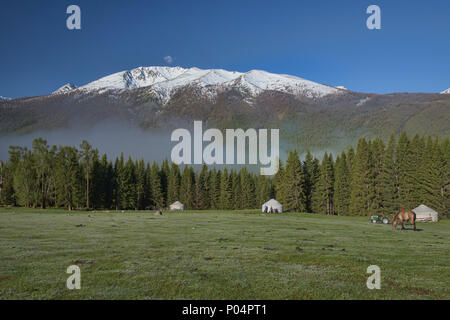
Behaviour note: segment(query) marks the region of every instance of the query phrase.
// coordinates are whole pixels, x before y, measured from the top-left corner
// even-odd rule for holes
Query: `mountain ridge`
[[[133,72],[123,72],[105,77],[78,88],[69,84],[62,87],[53,94],[43,96],[19,98],[0,102],[0,137],[14,136],[41,131],[69,128],[85,132],[86,128],[93,127],[108,119],[118,119],[146,131],[157,130],[170,131],[176,128],[190,128],[194,120],[202,120],[205,128],[280,128],[280,138],[292,148],[316,148],[345,147],[354,143],[362,136],[369,138],[380,137],[386,140],[390,134],[405,131],[411,135],[417,134],[444,137],[450,136],[450,95],[437,93],[401,93],[385,94],[361,93],[318,84],[294,76],[270,74],[263,71],[252,71],[240,73],[217,69],[210,70],[157,67],[161,69],[137,69]],[[313,94],[317,88],[319,94]]]
[[[247,72],[228,71],[223,69],[208,69],[154,66],[140,67],[111,74],[78,87],[70,87],[64,86],[53,93],[66,93],[74,90],[101,93],[105,92],[141,88],[147,88],[152,91],[162,100],[164,104],[168,102],[175,91],[180,88],[191,85],[195,85],[202,89],[204,94],[216,95],[218,91],[224,90],[230,87],[239,87],[249,92],[251,96],[255,96],[264,91],[271,90],[306,96],[310,98],[319,98],[331,94],[339,94],[346,90],[340,88],[322,84],[291,75],[270,73],[263,70],[251,70]]]

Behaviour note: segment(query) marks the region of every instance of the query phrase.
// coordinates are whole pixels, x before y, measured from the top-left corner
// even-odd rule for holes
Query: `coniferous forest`
[[[412,209],[423,203],[439,212],[440,218],[446,218],[450,213],[450,138],[440,141],[436,138],[415,136],[411,139],[403,132],[397,139],[393,134],[386,144],[380,139],[368,141],[364,138],[360,139],[355,150],[352,146],[335,157],[327,152],[320,160],[308,152],[302,161],[296,151],[291,151],[285,163],[280,162],[278,172],[273,178],[252,173],[244,167],[239,170],[207,168],[204,164],[199,172],[188,166],[181,167],[166,160],[161,163],[147,163],[122,156],[111,161],[84,140],[78,148],[67,146],[50,146],[41,138],[33,140],[32,150],[12,145],[9,150],[9,159],[6,163],[0,162],[0,205],[48,208],[87,209],[144,209],[165,208],[177,200],[181,201],[187,209],[252,209],[261,208],[261,203],[275,197],[283,206],[283,211],[309,212],[334,215],[352,215],[391,214],[402,208]]]

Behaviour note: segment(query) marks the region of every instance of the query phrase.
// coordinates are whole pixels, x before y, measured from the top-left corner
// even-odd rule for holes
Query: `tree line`
[[[70,146],[49,146],[43,138],[34,139],[31,151],[24,147],[13,146],[9,147],[9,158],[6,163],[0,162],[0,204],[43,208],[52,207],[72,209],[141,209],[165,208],[179,199],[187,209],[247,209],[260,208],[264,201],[275,198],[282,204],[284,211],[310,212],[333,215],[355,215],[388,214],[400,210],[402,206],[411,209],[423,203],[438,211],[441,217],[446,217],[450,212],[450,138],[440,140],[436,138],[415,135],[411,140],[404,132],[397,139],[392,134],[386,146],[381,139],[367,140],[361,137],[356,148],[350,147],[334,159],[332,153],[325,153],[320,161],[308,151],[302,161],[296,150],[291,151],[285,163],[280,160],[278,173],[272,177],[254,174],[243,167],[238,170],[225,168],[221,170],[203,165],[199,171],[190,166],[179,166],[166,160],[160,164],[134,160],[130,157],[125,160],[123,154],[112,161],[107,158],[106,153],[102,155],[87,142],[83,141],[78,149]]]

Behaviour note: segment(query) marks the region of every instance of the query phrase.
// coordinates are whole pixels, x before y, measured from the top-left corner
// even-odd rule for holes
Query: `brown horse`
[[[416,231],[416,215],[414,212],[406,211],[402,207],[402,211],[395,214],[392,224],[394,230],[396,230],[397,224],[400,223],[402,224],[402,230],[405,230],[405,222],[410,221],[408,222],[414,226],[414,231]]]

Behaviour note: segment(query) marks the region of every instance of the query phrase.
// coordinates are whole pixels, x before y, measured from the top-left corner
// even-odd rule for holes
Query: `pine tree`
[[[305,181],[306,203],[306,211],[308,212],[312,212],[312,192],[314,185],[315,181],[313,181],[314,169],[315,171],[314,164],[314,160],[312,155],[309,150],[308,150],[303,163],[303,171],[305,175]]]
[[[145,187],[144,192],[144,209],[149,209],[152,205],[152,189],[151,191],[152,186],[151,173],[151,165],[148,161],[145,166],[145,172],[144,176],[145,184],[144,182]]]
[[[86,202],[86,208],[88,209],[90,208],[89,204],[90,186],[90,179],[92,170],[92,166],[94,150],[92,150],[92,146],[85,140],[84,139],[80,145],[81,153],[80,151],[82,162],[81,162],[86,184],[85,194]]]
[[[156,208],[160,208],[164,207],[164,202],[165,204],[161,183],[161,175],[160,173],[158,163],[154,162],[151,169],[151,188],[150,186],[151,192],[152,206]]]
[[[106,188],[105,182],[106,176],[106,171],[105,162],[101,162],[98,158],[98,153],[95,153],[93,159],[92,168],[90,193],[91,195],[91,204],[94,209],[105,208]]]
[[[196,185],[196,208],[199,209],[208,209],[210,206],[209,196],[210,184],[208,170],[207,165],[203,164],[200,172],[197,177],[195,185]]]
[[[136,187],[135,185],[136,193],[136,203],[135,207],[140,210],[141,210],[145,209],[146,201],[146,180],[145,167],[145,163],[143,159],[142,158],[139,162],[135,162],[134,166],[135,168],[135,175]]]
[[[256,190],[257,196],[256,194],[257,204],[259,205],[264,203],[274,197],[274,194],[273,187],[270,180],[265,176],[259,174],[257,178],[256,176]]]
[[[384,157],[385,147],[381,139],[377,138],[373,142],[371,146],[371,166],[373,186],[372,191],[373,195],[372,202],[372,212],[377,214],[381,214],[385,211],[383,207],[383,175]]]
[[[305,212],[307,208],[306,187],[306,181],[304,172],[296,150],[290,152],[288,158],[286,162],[286,167],[285,171],[283,184],[285,185],[285,190],[288,191],[285,197],[285,202],[284,207],[286,211],[290,211]]]
[[[309,170],[310,177],[309,178],[309,186],[311,197],[310,202],[311,200],[311,206],[310,210],[314,213],[320,213],[322,205],[321,196],[321,191],[320,184],[321,174],[320,163],[318,159],[314,158],[312,162],[311,167]]]
[[[220,192],[221,174],[221,170],[217,171],[214,167],[209,173],[209,204],[209,208],[214,209],[219,209],[220,207]]]
[[[445,203],[445,199],[443,197],[443,181],[445,165],[445,162],[442,155],[441,150],[439,143],[437,139],[433,141],[430,137],[427,142],[426,151],[426,157],[425,161],[426,167],[426,175],[424,175],[423,185],[424,191],[424,202],[428,203],[430,207],[434,208],[439,213],[446,209],[443,205]]]
[[[168,205],[169,205],[180,199],[180,179],[181,179],[179,166],[177,164],[173,163],[172,162],[168,178],[167,195],[167,201]]]
[[[386,151],[384,155],[384,159],[382,167],[381,178],[381,190],[383,202],[382,203],[384,214],[387,214],[396,212],[400,209],[398,197],[398,171],[396,157],[396,143],[394,134],[391,134]]]
[[[334,176],[333,159],[331,154],[329,155],[325,152],[320,168],[320,176],[318,181],[313,196],[313,201],[315,204],[316,213],[320,213],[330,215],[334,214],[334,205],[333,201],[334,195]]]
[[[278,170],[274,177],[274,185],[275,197],[280,203],[284,204],[286,199],[287,198],[285,198],[288,192],[286,189],[286,185],[284,182],[285,170],[282,163],[281,159],[277,158],[278,164]],[[267,201],[271,199],[265,199]]]
[[[168,159],[164,159],[162,163],[160,172],[161,186],[164,202],[164,207],[167,207],[174,202],[168,202],[168,184],[170,171]]]
[[[409,161],[411,160],[410,153],[410,143],[408,138],[405,132],[402,132],[399,138],[398,142],[396,155],[398,171],[398,196],[400,207],[404,207],[411,210],[413,196],[412,193],[411,173],[411,168],[414,164]]]
[[[121,191],[121,208],[126,209],[137,209],[137,200],[136,179],[135,168],[133,160],[129,157],[123,169],[123,172],[120,189]]]
[[[232,198],[231,205],[231,209],[237,210],[239,209],[243,209],[242,197],[242,193],[240,175],[237,174],[235,170],[231,170],[230,178],[231,180]]]
[[[449,218],[450,214],[450,138],[446,138],[441,144],[441,151],[443,162],[443,175],[441,181],[441,188],[440,193],[442,201],[442,208],[441,212],[438,212],[441,218]]]
[[[123,196],[124,174],[124,156],[122,152],[120,156],[120,157],[116,159],[114,167],[114,180],[113,197],[114,201],[113,202],[116,209],[117,210],[121,209],[123,200],[122,201]]]
[[[370,149],[369,145],[364,138],[361,138],[358,143],[355,157],[353,163],[351,190],[350,213],[352,215],[362,215],[362,216],[370,214],[372,209],[373,187],[373,183],[371,170],[370,153]]]
[[[228,210],[232,208],[232,186],[230,176],[229,176],[227,168],[225,167],[221,175],[220,188],[220,209],[224,210]]]
[[[114,195],[114,188],[115,184],[114,169],[113,165],[109,160],[108,162],[107,157],[105,153],[102,157],[101,163],[101,167],[102,167],[104,171],[103,184],[102,182],[103,189],[102,187],[103,191],[102,193],[104,198],[103,197],[104,202],[103,206],[108,209],[112,208],[113,207]]]
[[[57,154],[55,175],[56,177],[56,184],[57,202],[61,205],[67,207],[69,211],[80,205],[82,196],[82,189],[81,185],[82,175],[81,169],[79,165],[79,154],[75,147],[61,147]]]
[[[345,152],[342,152],[340,157],[337,157],[335,163],[335,170],[334,193],[334,206],[336,214],[341,215],[349,215],[350,197],[350,177],[347,158]]]
[[[240,199],[241,203],[241,209],[251,209],[256,207],[256,191],[255,184],[254,180],[252,176],[248,171],[246,167],[243,167],[240,171],[239,175],[239,179],[241,184],[241,195]]]
[[[194,172],[192,167],[185,166],[181,177],[180,188],[180,199],[183,204],[184,204],[186,209],[193,209],[194,205]]]

